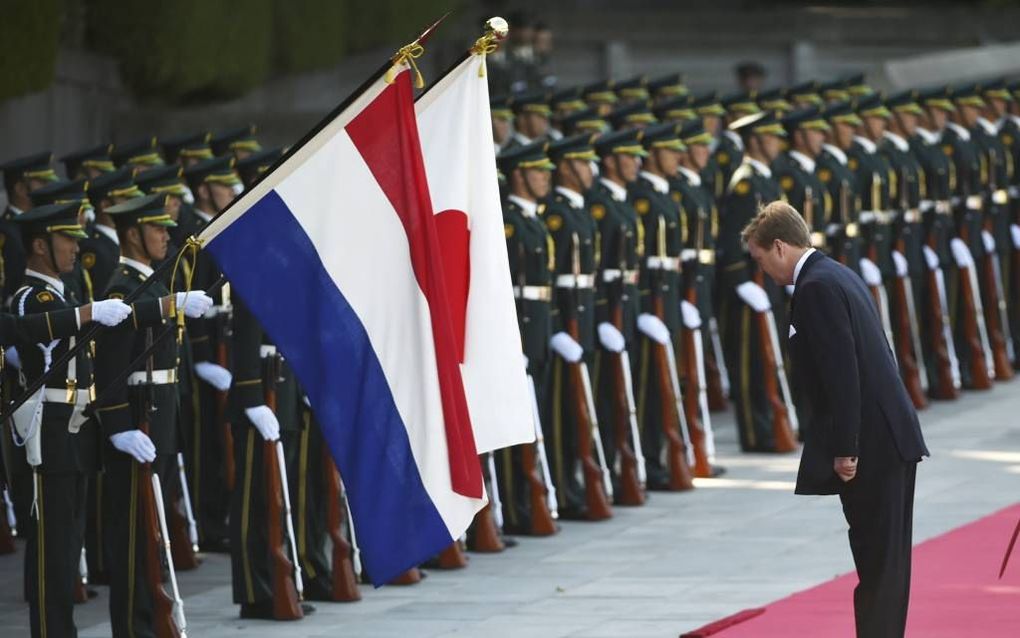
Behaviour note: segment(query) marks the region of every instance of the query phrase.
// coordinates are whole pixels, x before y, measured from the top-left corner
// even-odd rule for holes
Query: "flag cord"
[[[422,56],[424,52],[424,48],[417,40],[401,48],[397,52],[393,58],[393,66],[386,72],[385,79],[387,83],[392,83],[399,71],[397,68],[404,64],[409,65],[415,74],[415,86],[420,89],[425,87],[423,76],[416,63],[416,59]]]

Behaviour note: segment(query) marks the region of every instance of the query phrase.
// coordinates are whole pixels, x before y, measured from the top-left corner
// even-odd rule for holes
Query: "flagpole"
[[[484,25],[485,32],[475,43],[460,56],[433,82],[415,98],[415,103],[423,97],[472,55],[483,55],[483,65],[480,70],[480,78],[485,78],[485,68],[484,56],[496,51],[501,43],[506,39],[510,28],[504,18],[496,16],[487,20]]]

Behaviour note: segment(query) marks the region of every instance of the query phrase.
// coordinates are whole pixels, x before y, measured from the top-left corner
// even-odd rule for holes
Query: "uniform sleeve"
[[[751,192],[751,188],[746,179],[735,185],[735,189],[726,195],[720,213],[720,227],[717,245],[717,254],[723,280],[731,287],[749,280],[748,265],[741,238],[741,234],[746,221],[752,219],[756,211],[756,201]],[[746,184],[746,192],[741,185]]]
[[[151,299],[139,300],[131,304],[132,310],[130,321],[125,321],[120,325],[126,325],[136,330],[158,326],[162,324],[164,319],[161,298]],[[127,295],[126,291],[113,289],[107,292],[106,299],[125,299]]]
[[[193,356],[194,362],[212,361],[214,357],[211,340],[214,327],[213,322],[204,318],[186,319],[186,329]],[[204,251],[200,251],[195,262],[192,285],[192,289],[208,290],[219,277],[219,273],[214,264],[211,257]]]
[[[105,437],[136,428],[137,426],[133,421],[129,398],[129,388],[124,382],[113,388],[112,381],[131,364],[132,342],[137,328],[131,321],[125,321],[116,326],[101,330],[96,340],[95,372],[97,393],[106,397],[102,405],[98,407],[96,413]],[[108,298],[124,298],[127,294],[124,289],[112,288],[107,293]]]
[[[261,325],[243,302],[235,296],[232,301],[233,311],[233,383],[230,393],[232,403],[240,410],[265,404],[262,382],[262,363],[260,347],[262,343],[263,333]]]
[[[808,347],[816,364],[813,369],[827,402],[829,416],[832,420],[831,453],[833,457],[858,456],[862,398],[861,394],[859,365],[847,302],[837,287],[821,283],[815,283],[799,289],[797,306],[805,320],[798,323],[799,331],[805,335]]]

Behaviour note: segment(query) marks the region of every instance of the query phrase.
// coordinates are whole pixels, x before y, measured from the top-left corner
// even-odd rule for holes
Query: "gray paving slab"
[[[179,574],[192,636],[320,638],[340,636],[393,637],[483,636],[487,638],[518,637],[669,637],[745,608],[761,605],[853,570],[838,499],[831,497],[796,497],[791,493],[798,462],[797,456],[743,455],[738,453],[733,420],[725,414],[714,417],[721,463],[730,469],[722,479],[698,480],[698,490],[683,494],[653,494],[644,508],[616,508],[614,519],[600,523],[563,522],[560,535],[542,539],[521,538],[519,546],[499,555],[472,555],[469,568],[455,572],[432,571],[420,586],[376,589],[362,587],[363,601],[349,604],[319,604],[317,614],[295,623],[240,621],[231,600],[228,557],[210,554],[199,570]],[[915,542],[922,541],[1017,502],[1020,473],[1020,379],[984,393],[969,393],[956,403],[934,405],[921,415],[932,458],[922,464],[918,472],[915,518]],[[0,557],[0,626],[5,637],[27,636],[27,612],[20,598],[21,556]],[[100,598],[75,610],[82,638],[97,638],[111,635],[106,616],[107,590],[100,588]]]

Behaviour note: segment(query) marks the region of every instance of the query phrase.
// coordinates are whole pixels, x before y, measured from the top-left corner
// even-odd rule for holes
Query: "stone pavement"
[[[595,524],[564,522],[561,534],[549,539],[521,539],[519,546],[500,555],[472,555],[469,568],[456,572],[431,571],[424,583],[411,587],[363,588],[363,601],[351,604],[318,604],[318,613],[292,624],[239,620],[231,600],[228,557],[212,554],[198,571],[180,574],[191,637],[225,636],[311,638],[345,636],[373,637],[502,636],[670,637],[744,608],[759,606],[853,569],[839,502],[836,497],[795,497],[792,493],[797,456],[739,455],[732,418],[715,418],[721,463],[730,469],[723,479],[698,480],[699,490],[682,494],[655,493],[643,508],[616,508],[613,520]],[[922,423],[932,456],[918,471],[915,543],[935,536],[1020,500],[1020,383],[1019,379],[986,393],[968,393],[956,403],[934,405],[922,414]],[[27,608],[19,601],[21,558],[0,557],[0,626],[5,637],[27,636]],[[75,609],[82,638],[109,636],[106,589],[100,588],[100,598]]]

